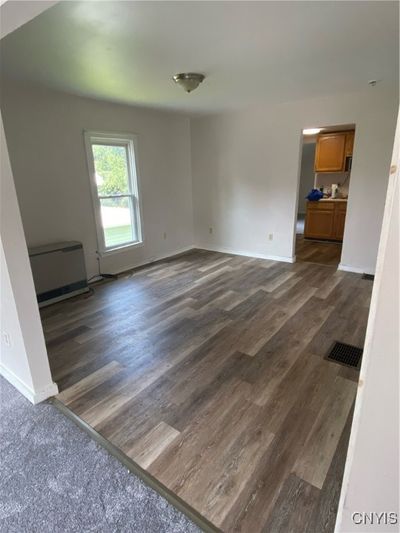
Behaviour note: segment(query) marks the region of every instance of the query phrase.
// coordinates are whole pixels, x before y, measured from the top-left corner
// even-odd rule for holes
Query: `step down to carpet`
[[[338,363],[347,366],[354,368],[359,368],[363,352],[363,349],[358,347],[336,341],[328,353],[326,357],[327,359]]]

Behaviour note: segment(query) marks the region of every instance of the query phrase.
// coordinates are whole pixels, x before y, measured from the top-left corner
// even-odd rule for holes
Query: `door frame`
[[[293,264],[297,261],[296,254],[296,239],[297,219],[299,199],[301,172],[301,167],[302,163],[304,138],[303,129],[314,127],[319,128],[341,127],[343,124],[332,124],[328,126],[312,126],[306,125],[301,128],[299,138],[298,166],[297,175],[296,188],[295,186],[296,193],[292,223],[292,242],[291,255]],[[339,263],[337,269],[340,270],[340,266],[342,262],[343,250],[346,238],[346,232],[347,218],[350,206],[351,199],[349,194],[347,202],[347,210],[342,245],[342,249]],[[356,138],[357,128],[357,124],[353,122],[342,126],[345,128],[350,126],[354,127],[355,134],[354,137],[354,143]],[[354,147],[353,149],[353,155],[354,153]],[[350,175],[351,177],[351,170]]]

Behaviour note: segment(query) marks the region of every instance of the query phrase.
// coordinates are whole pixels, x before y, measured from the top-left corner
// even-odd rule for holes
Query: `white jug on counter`
[[[331,198],[333,199],[337,198],[338,190],[338,185],[336,184],[332,184],[331,187]]]

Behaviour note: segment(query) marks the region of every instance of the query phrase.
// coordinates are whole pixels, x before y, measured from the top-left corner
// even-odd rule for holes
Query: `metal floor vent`
[[[363,273],[365,274],[362,275],[362,279],[364,279],[374,281],[374,275],[370,274]]]
[[[326,357],[329,360],[331,360],[346,366],[349,366],[355,368],[359,368],[363,352],[363,349],[358,347],[336,341]]]

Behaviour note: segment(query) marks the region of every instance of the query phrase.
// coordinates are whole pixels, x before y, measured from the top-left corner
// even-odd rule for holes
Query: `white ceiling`
[[[380,84],[395,87],[398,81],[398,3],[377,1],[255,2],[225,1],[221,2],[183,1],[174,2],[88,1],[84,2],[62,1],[1,41],[2,75],[44,84],[70,92],[113,101],[194,112],[209,112],[242,106],[259,101],[279,102],[350,91],[371,90],[366,83],[371,79],[382,80]],[[184,71],[198,71],[208,77],[194,93],[187,94],[171,80],[172,74]]]

